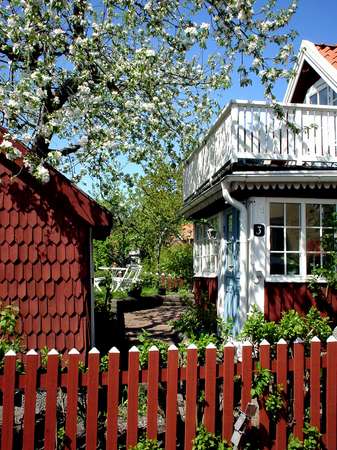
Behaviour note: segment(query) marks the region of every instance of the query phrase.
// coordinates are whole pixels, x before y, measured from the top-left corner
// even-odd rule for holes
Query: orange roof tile
[[[315,46],[322,55],[323,56],[329,61],[331,65],[337,69],[337,45],[315,44]]]

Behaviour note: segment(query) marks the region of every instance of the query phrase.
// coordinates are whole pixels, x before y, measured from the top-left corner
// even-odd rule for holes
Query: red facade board
[[[17,177],[12,178],[13,172],[7,164],[0,161],[0,299],[7,304],[12,303],[19,307],[20,323],[17,330],[21,333],[23,348],[55,347],[58,351],[63,352],[75,346],[82,353],[88,346],[89,269],[89,226],[67,205],[53,201],[48,190],[35,182],[31,184],[25,178]]]

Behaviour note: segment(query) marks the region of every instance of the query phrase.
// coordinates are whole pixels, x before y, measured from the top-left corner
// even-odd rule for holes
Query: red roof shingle
[[[337,69],[337,45],[315,44],[315,46],[318,50],[328,61],[333,67]]]

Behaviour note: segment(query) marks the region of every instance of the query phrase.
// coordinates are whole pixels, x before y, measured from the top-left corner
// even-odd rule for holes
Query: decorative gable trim
[[[284,98],[284,103],[291,103],[297,85],[301,74],[304,62],[306,61],[318,74],[331,88],[337,92],[337,69],[324,57],[313,43],[304,39],[301,44],[297,66],[295,66],[296,74],[289,82]]]

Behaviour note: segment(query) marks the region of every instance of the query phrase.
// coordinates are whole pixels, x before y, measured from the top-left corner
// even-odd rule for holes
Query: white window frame
[[[195,229],[194,236],[195,236],[193,248],[193,267],[194,277],[213,278],[218,276],[219,264],[219,255],[221,235],[220,224],[220,215],[216,214],[206,219],[206,223],[201,223],[199,222],[195,223]],[[207,235],[207,229],[215,222],[216,226],[216,239],[210,239]],[[209,272],[208,267],[214,268],[215,269]],[[197,258],[199,261],[197,264]],[[200,239],[200,234],[202,235]]]
[[[312,277],[306,274],[306,232],[305,209],[306,204],[332,205],[336,205],[336,213],[337,211],[337,199],[299,198],[284,198],[276,197],[276,198],[267,198],[266,217],[267,230],[266,235],[266,281],[273,282],[308,282]],[[290,203],[296,203],[300,204],[300,275],[286,275],[270,274],[270,228],[271,230],[270,221],[270,203],[279,203],[283,204]]]
[[[325,88],[327,88],[327,95],[328,101],[327,105],[336,106],[337,106],[337,97],[336,95],[334,100],[334,91],[324,80],[320,79],[312,85],[308,90],[306,94],[304,103],[309,104],[310,104],[310,97],[311,97],[316,94],[319,101],[319,92],[323,90]],[[317,102],[317,106],[321,105]]]

